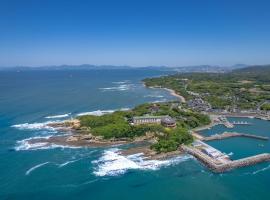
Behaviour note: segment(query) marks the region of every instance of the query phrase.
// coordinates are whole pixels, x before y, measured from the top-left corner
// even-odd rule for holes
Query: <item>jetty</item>
[[[263,140],[269,140],[269,137],[261,136],[250,134],[241,133],[235,132],[225,132],[221,134],[217,134],[206,137],[201,138],[201,140],[205,141],[220,140],[233,137],[244,137],[256,139]]]
[[[227,116],[218,116],[216,119],[216,120],[218,123],[219,124],[223,124],[225,127],[230,128],[234,128],[235,125],[252,125],[252,123],[245,121],[235,121],[231,122],[225,117]]]
[[[197,132],[204,129],[209,128],[214,125],[221,124],[228,128],[232,128],[236,125],[250,125],[252,124],[246,121],[242,121],[238,120],[231,122],[223,115],[212,115],[212,121],[211,125],[196,129],[190,132],[196,140],[190,145],[181,145],[180,149],[188,154],[192,155],[196,158],[211,170],[217,173],[221,173],[232,170],[236,168],[253,165],[263,162],[270,162],[270,153],[264,153],[244,158],[236,160],[231,160],[230,156],[209,145],[204,142],[215,140],[219,140],[236,137],[243,137],[260,140],[269,140],[269,137],[251,134],[235,132],[235,131],[230,132],[226,131],[220,134],[216,134],[209,136],[205,136]]]
[[[230,128],[234,128],[234,124],[228,121],[228,119],[224,116],[219,116],[217,120],[218,120],[219,123],[224,125],[225,127]]]
[[[214,154],[216,153],[208,154],[204,152],[207,152],[204,147],[210,146],[200,141],[196,141],[196,144],[192,146],[183,145],[182,144],[181,149],[185,152],[192,155],[204,164],[214,172],[216,173],[220,173],[232,170],[236,168],[253,165],[258,163],[265,162],[269,162],[270,160],[270,154],[268,153],[259,154],[254,156],[251,156],[246,158],[235,160],[234,161],[230,160],[227,155],[222,153]],[[202,145],[199,148],[198,145]],[[218,150],[215,151],[219,152]]]
[[[245,121],[233,121],[232,124],[235,125],[252,125],[252,123]]]

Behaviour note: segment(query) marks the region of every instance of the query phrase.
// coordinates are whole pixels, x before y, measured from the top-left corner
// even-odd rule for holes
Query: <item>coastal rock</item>
[[[78,141],[78,138],[74,136],[70,136],[65,140],[68,142],[73,142]]]
[[[80,121],[77,119],[72,119],[74,120],[69,120],[64,122],[64,125],[67,126],[71,127],[72,129],[76,129],[80,128]]]
[[[61,122],[53,122],[48,124],[48,126],[55,128],[64,129],[68,128],[72,129],[76,129],[80,128],[80,121],[78,119],[74,119],[72,120],[68,120]]]

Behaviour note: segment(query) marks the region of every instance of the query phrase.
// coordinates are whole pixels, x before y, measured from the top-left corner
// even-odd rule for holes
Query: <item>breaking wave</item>
[[[59,145],[46,142],[41,142],[33,143],[29,142],[30,140],[37,139],[47,139],[53,136],[51,135],[49,136],[44,137],[36,136],[38,137],[33,137],[25,139],[18,141],[17,140],[17,144],[14,149],[17,151],[35,150],[42,150],[58,148],[73,148],[73,149],[77,148],[81,148],[82,147],[69,146],[63,145]]]
[[[121,81],[111,82],[114,84],[125,84],[130,82],[130,80],[123,80],[125,81]]]
[[[256,174],[267,170],[270,169],[270,165],[266,166],[268,167],[263,168],[252,173],[254,176]]]
[[[50,119],[62,118],[69,117],[71,113],[67,113],[67,114],[58,115],[54,115],[45,117],[45,118]]]
[[[162,95],[145,95],[144,97],[157,98],[164,98],[164,96]]]
[[[100,90],[105,91],[123,91],[130,90],[132,88],[133,84],[123,84],[118,86],[112,87],[99,88]]]
[[[114,85],[116,86],[109,87],[99,88],[100,90],[105,91],[124,91],[129,90],[133,88],[134,88],[135,85],[130,83],[130,81],[128,80],[124,80],[126,81],[112,82],[113,86]]]
[[[26,171],[25,175],[29,175],[30,173],[38,168],[39,168],[51,162],[45,162],[40,164],[39,164],[33,167]]]
[[[68,161],[58,165],[59,168],[61,168],[67,165],[78,161],[82,159],[78,159],[74,160]]]
[[[94,111],[84,112],[77,114],[77,116],[92,115],[97,116],[101,116],[105,114],[109,114],[114,112],[118,110],[123,111],[129,110],[131,108],[122,108],[120,109],[104,110],[98,110]]]
[[[26,123],[13,125],[10,127],[16,128],[20,130],[40,130],[44,129],[51,130],[56,130],[52,127],[48,126],[48,124],[58,122],[60,121],[46,121],[48,122],[38,123]]]
[[[101,158],[95,161],[92,161],[92,163],[98,165],[95,169],[94,174],[97,176],[115,176],[123,174],[127,171],[131,169],[146,170],[156,170],[162,167],[168,166],[170,165],[179,163],[191,158],[191,156],[181,156],[166,160],[145,160],[144,154],[143,153],[135,154],[127,156],[122,155],[119,153],[119,149],[116,148],[114,149],[105,150]]]
[[[235,153],[231,152],[226,155],[231,156]]]
[[[94,111],[84,112],[77,114],[77,116],[92,115],[97,116],[101,116],[105,114],[113,113],[115,110],[98,110]]]

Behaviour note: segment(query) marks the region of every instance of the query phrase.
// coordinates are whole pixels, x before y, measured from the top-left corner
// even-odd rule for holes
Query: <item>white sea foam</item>
[[[267,170],[270,169],[270,165],[266,166],[268,167],[263,168],[252,173],[253,175]]]
[[[28,170],[26,171],[25,175],[28,175],[32,172],[38,168],[39,168],[51,162],[45,162],[37,165],[36,165]]]
[[[39,136],[37,137],[33,137],[25,139],[18,141],[17,142],[17,146],[15,146],[15,150],[17,151],[26,150],[31,150],[42,149],[47,148],[49,144],[47,142],[31,143],[28,141],[35,139],[43,139],[41,138],[47,139],[51,137],[52,136],[43,137],[39,137]]]
[[[162,95],[145,95],[144,97],[157,98],[164,98],[164,96]]]
[[[67,165],[78,161],[82,159],[78,159],[74,160],[68,161],[58,165],[59,168],[63,167]]]
[[[101,116],[105,114],[109,114],[114,112],[118,110],[123,111],[130,110],[130,108],[122,108],[120,109],[104,110],[98,110],[94,111],[84,112],[77,114],[77,116],[92,115],[97,116]]]
[[[123,80],[125,81],[121,81],[111,82],[114,84],[125,84],[131,81],[127,80]]]
[[[85,112],[77,114],[77,116],[92,115],[97,116],[101,116],[105,114],[113,113],[115,110],[95,110],[97,111],[93,111]]]
[[[120,84],[116,86],[111,87],[99,88],[100,90],[105,91],[124,91],[132,89],[134,86],[134,84],[127,84],[123,83],[125,84]]]
[[[14,149],[17,151],[35,150],[42,150],[58,148],[80,148],[82,147],[69,146],[63,145],[59,145],[46,142],[39,142],[33,143],[29,142],[30,140],[37,139],[47,139],[53,136],[51,135],[49,136],[43,137],[37,136],[39,137],[33,137],[18,141],[17,140],[17,144]]]
[[[115,148],[117,149],[112,149],[104,151],[103,156],[99,159],[91,163],[98,165],[97,166],[95,170],[94,173],[97,176],[116,176],[122,174],[123,174],[128,170],[132,169],[145,170],[156,170],[162,167],[182,162],[192,157],[190,156],[181,156],[177,157],[167,160],[145,160],[145,158],[142,153],[132,155],[128,156],[124,156],[119,153],[119,149]]]
[[[226,155],[231,156],[235,153],[231,152]]]
[[[22,130],[40,130],[44,129],[51,130],[56,130],[52,127],[48,126],[48,124],[58,122],[60,121],[46,121],[48,122],[36,123],[26,123],[13,125],[10,127],[16,128]]]
[[[44,118],[50,119],[63,118],[70,116],[71,113],[65,113],[67,114],[56,115],[48,116]]]

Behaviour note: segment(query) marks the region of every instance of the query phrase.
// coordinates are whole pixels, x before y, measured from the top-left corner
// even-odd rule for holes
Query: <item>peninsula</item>
[[[137,106],[133,109],[125,111],[118,111],[100,116],[86,115],[77,117],[76,119],[68,120],[63,122],[47,124],[49,126],[66,131],[71,131],[72,135],[58,136],[47,138],[39,138],[29,141],[32,143],[46,142],[64,145],[79,146],[92,146],[96,147],[103,146],[108,146],[120,144],[137,143],[143,142],[152,150],[151,153],[154,154],[166,153],[176,151],[181,144],[191,144],[193,141],[193,137],[190,133],[190,130],[194,128],[207,125],[211,122],[210,118],[206,115],[186,108],[186,105],[177,101],[172,102],[148,103]]]
[[[118,111],[100,116],[87,115],[79,117],[59,123],[51,123],[49,126],[67,131],[72,131],[71,135],[61,136],[31,140],[30,142],[35,143],[43,142],[75,146],[91,146],[97,147],[136,143],[137,144],[143,144],[144,148],[132,148],[123,152],[127,153],[140,151],[145,153],[149,157],[162,158],[183,152],[189,153],[200,160],[216,172],[222,172],[236,168],[270,160],[270,154],[267,153],[234,161],[230,160],[229,156],[210,146],[203,141],[220,140],[232,137],[247,137],[253,139],[269,140],[269,137],[259,136],[244,133],[228,132],[218,135],[214,135],[207,137],[202,136],[199,131],[208,128],[217,124],[222,124],[228,128],[232,128],[235,125],[251,125],[246,122],[229,122],[226,117],[229,116],[249,116],[269,120],[270,118],[270,92],[269,88],[270,84],[270,66],[262,66],[260,67],[250,67],[224,74],[204,73],[179,74],[154,78],[143,79],[145,86],[150,87],[167,89],[174,95],[178,97],[179,101],[152,103],[146,103],[138,106],[130,110],[122,111]]]

